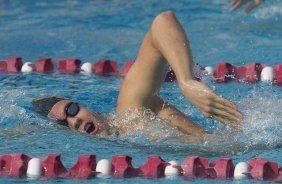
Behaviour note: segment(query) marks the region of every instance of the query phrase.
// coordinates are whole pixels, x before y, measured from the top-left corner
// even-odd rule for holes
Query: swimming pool
[[[95,1],[40,1],[15,1],[1,0],[0,5],[0,38],[1,42],[0,57],[2,59],[12,56],[21,56],[26,61],[34,61],[41,57],[51,57],[57,60],[64,58],[78,58],[85,62],[94,62],[101,58],[105,58],[117,60],[120,67],[126,59],[134,59],[138,50],[139,46],[155,15],[166,10],[174,11],[182,23],[188,34],[195,61],[204,66],[214,66],[217,61],[228,61],[236,65],[241,65],[254,61],[270,65],[282,63],[281,41],[282,35],[282,3],[278,1],[266,1],[264,5],[247,16],[238,11],[230,14],[228,4],[223,1],[193,0],[187,1],[130,1],[126,0],[114,1],[99,0]],[[209,78],[205,81],[219,93],[237,102],[245,116],[245,123],[241,132],[231,136],[227,135],[219,140],[212,138],[204,145],[190,145],[177,143],[159,142],[149,142],[140,135],[132,135],[119,139],[111,138],[107,139],[79,133],[59,126],[33,112],[30,103],[33,98],[46,95],[58,95],[75,99],[94,111],[105,114],[114,112],[119,88],[122,78],[80,75],[44,74],[7,74],[1,73],[0,114],[0,154],[21,152],[31,156],[44,157],[49,153],[62,153],[62,161],[66,167],[72,166],[79,155],[89,153],[97,154],[97,159],[106,158],[110,159],[113,154],[126,154],[133,157],[133,165],[138,166],[145,162],[149,154],[161,155],[167,161],[177,159],[180,163],[188,155],[198,155],[206,157],[210,160],[225,156],[230,156],[234,158],[234,162],[247,161],[254,157],[265,157],[282,165],[281,152],[282,111],[280,107],[282,100],[281,87],[260,83],[254,85],[233,83],[224,84],[215,84]],[[165,83],[162,88],[161,94],[197,122],[212,131],[221,131],[226,129],[211,120],[204,119],[200,112],[188,102],[180,93],[176,83]],[[110,179],[95,179],[83,182],[115,183],[187,182],[181,178],[173,180],[157,179]],[[4,183],[19,181],[11,178],[1,177],[0,181]],[[202,183],[212,180],[195,179],[191,181]],[[66,183],[73,183],[77,181],[65,180],[57,180]],[[229,180],[221,182],[233,182]]]

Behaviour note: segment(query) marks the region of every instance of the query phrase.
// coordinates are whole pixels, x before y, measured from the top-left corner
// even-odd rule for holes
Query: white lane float
[[[42,173],[42,168],[41,159],[37,158],[33,158],[28,162],[27,173],[27,177],[32,178],[37,178],[41,177]]]
[[[85,63],[81,66],[81,73],[87,74],[91,74],[92,72],[92,63],[87,62]]]
[[[268,66],[267,66],[263,68],[261,72],[261,81],[266,82],[272,82],[274,78],[274,72],[272,67]]]
[[[244,162],[238,162],[240,163],[236,164],[234,172],[234,179],[244,179],[248,178],[248,174],[245,174],[250,172],[250,167],[248,163]]]
[[[209,75],[213,75],[214,71],[214,69],[212,67],[208,66],[204,68],[206,69],[205,70],[208,74]]]
[[[180,175],[179,169],[176,167],[178,164],[178,162],[174,160],[167,162],[171,165],[166,166],[165,169],[164,173],[167,178],[172,178],[176,177]]]
[[[21,70],[21,72],[26,73],[30,73],[35,71],[35,67],[32,65],[35,65],[31,62],[27,62],[23,64]]]
[[[111,175],[112,170],[112,166],[111,161],[106,159],[103,159],[99,161],[96,166],[96,172],[98,172],[97,177],[106,177]]]

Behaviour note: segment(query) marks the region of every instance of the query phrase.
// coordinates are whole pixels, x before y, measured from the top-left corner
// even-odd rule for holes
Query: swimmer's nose
[[[88,122],[84,127],[84,131],[88,133],[89,134],[94,134],[92,135],[96,134],[99,128],[98,129],[98,125],[96,125],[96,124],[92,122]]]

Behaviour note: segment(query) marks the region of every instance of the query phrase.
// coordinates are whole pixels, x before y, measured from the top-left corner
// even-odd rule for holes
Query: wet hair
[[[58,102],[62,100],[66,100],[66,98],[53,96],[44,96],[46,97],[42,97],[32,100],[33,109],[38,113],[44,116],[47,116],[51,110],[54,105]]]

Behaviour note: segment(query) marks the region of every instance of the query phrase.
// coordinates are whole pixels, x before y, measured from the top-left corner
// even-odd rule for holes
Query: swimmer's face
[[[48,115],[49,118],[55,120],[64,124],[71,128],[78,130],[80,132],[85,132],[89,134],[97,134],[104,133],[108,134],[108,128],[105,123],[102,122],[102,118],[101,116],[97,114],[92,112],[86,108],[71,100],[61,100],[54,105]]]

